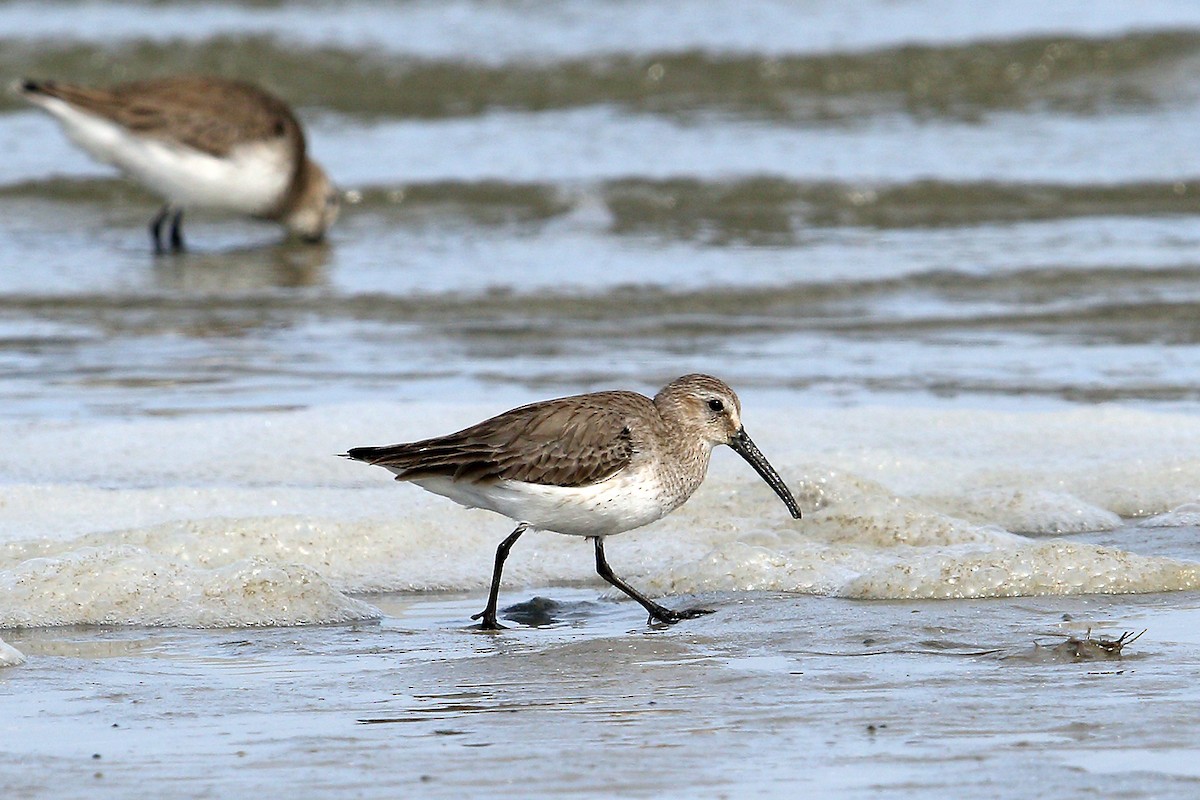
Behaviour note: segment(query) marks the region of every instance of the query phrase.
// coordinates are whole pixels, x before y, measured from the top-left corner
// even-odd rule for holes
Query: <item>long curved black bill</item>
[[[797,519],[801,518],[801,512],[794,498],[786,485],[742,427],[731,439],[729,443],[730,447],[745,459],[774,491],[784,503],[793,517]]]

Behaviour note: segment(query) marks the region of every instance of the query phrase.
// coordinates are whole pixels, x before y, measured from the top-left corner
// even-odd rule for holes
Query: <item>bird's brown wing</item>
[[[509,411],[451,435],[415,442],[381,447],[361,447],[348,450],[347,457],[393,470],[400,481],[436,476],[471,482],[511,480],[547,485],[578,486],[604,480],[629,464],[635,452],[634,417],[654,408],[648,399],[633,392],[603,392],[536,403]]]
[[[123,84],[110,89],[101,89],[47,81],[23,81],[22,90],[24,94],[40,94],[56,98],[143,135],[174,141],[215,156],[224,156],[240,144],[286,139],[294,141],[303,156],[304,138],[299,124],[285,102],[250,84],[217,78],[184,76]]]

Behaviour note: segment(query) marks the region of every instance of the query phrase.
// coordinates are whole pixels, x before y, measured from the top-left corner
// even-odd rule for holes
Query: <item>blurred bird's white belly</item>
[[[115,166],[175,206],[219,208],[252,215],[267,213],[277,206],[289,184],[292,170],[291,157],[284,140],[239,145],[226,157],[214,156],[174,142],[136,134],[110,121],[79,110],[53,98],[42,100],[41,105],[58,119],[69,137],[97,160]]]
[[[561,487],[515,481],[480,483],[455,482],[447,478],[425,478],[412,481],[428,491],[448,497],[467,507],[488,509],[538,529],[579,536],[606,536],[637,528],[659,519],[681,504],[687,498],[670,495],[652,469],[643,468],[635,471],[624,470],[604,481],[580,487]]]

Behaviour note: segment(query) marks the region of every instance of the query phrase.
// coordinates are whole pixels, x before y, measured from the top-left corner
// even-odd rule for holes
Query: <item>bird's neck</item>
[[[280,196],[275,206],[262,215],[266,220],[283,221],[303,202],[311,184],[316,177],[315,173],[316,165],[307,157],[298,159],[287,188]]]
[[[670,451],[667,455],[683,468],[680,473],[681,484],[677,487],[685,499],[698,487],[706,476],[714,443],[691,423],[681,404],[673,398],[660,395],[653,400],[668,430],[665,442]]]

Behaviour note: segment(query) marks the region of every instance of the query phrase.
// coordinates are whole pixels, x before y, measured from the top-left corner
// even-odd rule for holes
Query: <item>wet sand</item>
[[[710,605],[719,613],[670,628],[648,628],[635,604],[607,599],[593,586],[512,592],[508,631],[492,636],[466,627],[483,597],[471,594],[402,594],[368,597],[387,614],[379,623],[251,630],[79,628],[6,631],[5,639],[28,656],[27,664],[0,672],[4,747],[0,765],[7,797],[246,797],[267,792],[289,796],[724,797],[947,797],[1194,797],[1200,788],[1200,735],[1194,665],[1200,660],[1200,595],[1188,593],[935,602],[879,602],[749,593],[671,599]],[[1148,629],[1115,660],[1077,661],[1057,645],[1090,630],[1095,638]]]

